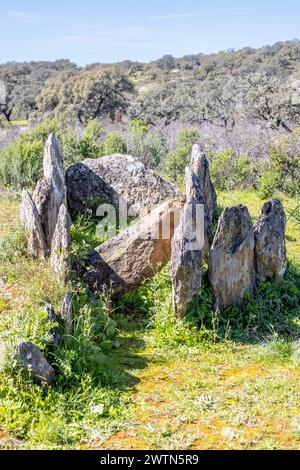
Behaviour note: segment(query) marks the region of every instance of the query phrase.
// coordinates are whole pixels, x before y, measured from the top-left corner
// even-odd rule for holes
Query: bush
[[[102,153],[103,155],[120,154],[126,154],[127,152],[126,144],[125,143],[118,132],[114,130],[114,132],[109,133],[104,141],[103,146]]]
[[[16,141],[4,149],[0,153],[0,182],[4,185],[19,188],[33,186],[42,176],[42,169],[43,151],[44,145],[50,133],[54,133],[61,142],[65,166],[67,167],[71,164],[86,158],[92,158],[101,156],[102,152],[102,145],[98,142],[103,131],[99,123],[92,121],[88,123],[82,138],[78,138],[73,126],[73,122],[62,115],[60,118],[45,121],[33,129],[19,136]]]
[[[138,158],[147,165],[152,168],[157,168],[162,161],[164,160],[167,153],[167,144],[161,132],[150,131],[148,126],[143,120],[135,119],[128,124],[128,133],[126,133],[126,141],[128,153]]]
[[[281,191],[293,196],[294,196],[300,193],[300,163],[299,140],[300,132],[297,128],[290,136],[286,136],[277,143],[272,146],[269,151],[270,163],[269,167],[266,172],[261,175],[259,188],[261,196],[267,198],[273,195],[277,191]]]
[[[253,186],[255,179],[255,170],[248,156],[242,155],[238,156],[233,149],[227,149],[218,153],[217,153],[213,159],[210,169],[212,180],[217,189],[222,190],[229,190],[243,186]]]
[[[170,152],[167,156],[165,164],[165,171],[167,175],[173,180],[178,182],[183,181],[184,177],[185,167],[189,165],[191,156],[191,152],[193,144],[199,139],[199,132],[195,129],[183,129],[178,132],[176,143],[176,149],[175,153]]]

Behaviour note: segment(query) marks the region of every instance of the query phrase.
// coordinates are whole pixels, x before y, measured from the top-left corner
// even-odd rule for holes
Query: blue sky
[[[19,61],[36,60],[54,60],[60,58],[67,58],[81,65],[94,62],[114,62],[126,59],[149,61],[160,57],[165,54],[177,56],[201,52],[205,53],[247,46],[258,47],[284,40],[300,38],[300,0],[213,0],[207,1],[197,0],[148,0],[107,0],[103,1],[89,0],[54,0],[50,1],[24,0],[0,1],[0,63],[13,60]]]

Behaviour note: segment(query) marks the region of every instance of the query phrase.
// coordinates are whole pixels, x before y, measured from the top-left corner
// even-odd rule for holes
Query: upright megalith
[[[284,209],[280,201],[276,199],[274,199],[265,203],[262,209],[261,215],[254,227],[255,243],[255,259],[258,278],[262,280],[271,279],[275,277],[284,275],[287,267],[287,262],[285,238],[286,224],[286,217]]]
[[[207,251],[208,247],[207,224],[209,224],[207,217],[207,210],[199,179],[190,168],[186,168],[186,202],[181,213],[179,224],[175,231],[171,246],[171,264],[172,286],[172,301],[174,313],[180,316],[184,316],[190,303],[195,295],[199,292],[201,286],[202,270],[202,257]]]
[[[28,252],[31,256],[36,257],[45,257],[47,252],[47,246],[46,241],[39,214],[30,194],[27,190],[23,190],[21,203],[20,210],[20,217],[21,221],[25,228],[28,234],[28,241],[27,246]]]
[[[49,251],[51,248],[51,243],[58,217],[59,210],[62,204],[66,204],[66,189],[62,155],[61,148],[59,141],[55,138],[53,134],[50,134],[45,145],[43,163],[44,176],[37,184],[33,196],[33,201],[34,201],[40,216],[43,229],[45,234]]]
[[[210,251],[208,260],[209,280],[211,284],[217,308],[223,309],[230,306],[237,306],[242,303],[244,296],[247,291],[254,291],[256,278],[255,270],[254,251],[254,231],[252,221],[247,206],[239,205],[224,210],[219,220],[217,231]]]
[[[208,209],[208,213],[211,224],[213,217],[214,213],[217,207],[217,196],[213,185],[210,176],[209,168],[209,164],[207,158],[200,148],[199,144],[194,144],[192,148],[192,152],[190,166],[191,169],[196,175],[199,179],[202,189],[204,198]]]
[[[51,244],[51,265],[54,271],[62,281],[66,281],[69,277],[70,257],[70,253],[71,239],[70,235],[71,221],[68,211],[65,204],[62,204],[60,208],[55,229],[52,239]]]
[[[68,212],[67,203],[67,192],[66,188],[62,155],[60,143],[51,133],[45,144],[43,164],[44,176],[37,184],[32,198],[26,190],[22,194],[22,202],[20,210],[20,217],[23,224],[29,232],[28,243],[28,251],[34,256],[38,256],[51,257],[51,265],[61,280],[67,280],[69,269],[70,234],[71,220]]]

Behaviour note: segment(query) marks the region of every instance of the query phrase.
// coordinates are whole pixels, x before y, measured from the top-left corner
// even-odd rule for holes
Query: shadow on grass
[[[183,321],[187,330],[196,327],[201,334],[198,340],[210,338],[214,341],[230,340],[241,343],[255,344],[261,342],[267,337],[275,334],[280,337],[295,340],[300,338],[300,267],[290,263],[284,277],[272,281],[260,282],[254,294],[247,294],[242,306],[229,308],[222,312],[215,310],[212,292],[208,284],[207,273],[203,276],[203,285],[201,291],[191,304],[186,317]],[[133,312],[145,321],[154,315],[164,315],[163,310],[166,305],[159,306],[159,302],[155,299],[156,293],[153,287],[153,281],[149,281],[142,288],[131,293],[120,300],[124,314],[128,312]],[[171,279],[163,287],[165,293],[162,297],[171,299]]]

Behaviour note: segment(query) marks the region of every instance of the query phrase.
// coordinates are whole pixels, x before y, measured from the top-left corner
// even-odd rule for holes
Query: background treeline
[[[149,64],[127,61],[113,65],[94,64],[81,68],[67,60],[51,62],[9,63],[0,66],[0,79],[6,84],[6,100],[0,104],[0,181],[2,185],[21,187],[33,185],[40,176],[43,146],[49,132],[55,132],[62,142],[66,165],[87,158],[92,158],[111,153],[130,153],[180,185],[193,143],[198,141],[210,159],[212,176],[218,189],[229,190],[238,187],[250,187],[260,191],[263,197],[268,197],[278,190],[294,195],[300,192],[300,133],[299,129],[300,107],[300,41],[296,40],[264,47],[258,50],[247,48],[236,51],[232,50],[209,55],[199,54],[176,58],[168,55]]]
[[[148,64],[128,61],[112,65],[94,64],[81,68],[67,60],[61,60],[53,62],[8,63],[0,66],[0,79],[4,80],[7,90],[7,101],[1,104],[0,113],[5,120],[53,117],[64,112],[71,112],[81,121],[103,117],[108,117],[112,120],[121,120],[123,116],[143,118],[148,123],[157,124],[159,120],[165,125],[178,120],[196,124],[209,123],[217,123],[225,127],[234,127],[242,118],[257,123],[264,123],[271,127],[289,130],[299,117],[300,109],[300,42],[296,40],[291,42],[283,42],[256,50],[250,48],[207,55],[201,54],[186,56],[177,59],[169,55]]]

